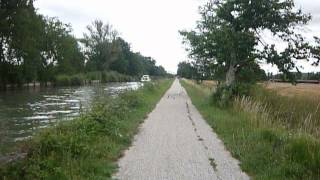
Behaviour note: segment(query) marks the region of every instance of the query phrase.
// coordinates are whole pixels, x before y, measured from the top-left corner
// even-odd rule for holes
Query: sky
[[[84,32],[86,32],[86,26],[90,24],[93,20],[98,19],[111,24],[119,32],[121,37],[131,44],[131,48],[136,52],[140,52],[145,56],[151,56],[156,60],[158,65],[162,65],[169,72],[176,73],[178,63],[188,59],[187,53],[185,47],[182,43],[182,39],[179,34],[179,30],[192,30],[196,25],[196,21],[200,19],[198,11],[198,7],[206,2],[205,0],[35,0],[35,6],[41,14],[51,17],[58,17],[61,21],[72,25],[73,29],[73,33],[77,38],[81,38]],[[305,33],[308,37],[316,36],[320,37],[320,0],[296,0],[297,7],[301,7],[305,13],[312,13],[313,19],[309,26],[306,28]],[[320,67],[311,67],[303,63],[304,71],[320,71]],[[277,73],[276,68],[263,64],[263,68],[268,72]]]

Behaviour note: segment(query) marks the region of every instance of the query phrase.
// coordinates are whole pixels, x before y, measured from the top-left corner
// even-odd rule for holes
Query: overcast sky
[[[156,59],[158,65],[162,65],[170,72],[175,73],[179,62],[187,59],[187,55],[181,42],[181,38],[178,31],[185,29],[189,30],[195,27],[196,20],[200,18],[198,11],[198,7],[203,4],[206,0],[36,0],[35,5],[39,12],[50,17],[57,17],[65,23],[71,23],[76,37],[80,38],[86,30],[86,26],[96,19],[111,23],[120,33],[123,38],[130,43],[133,50],[141,52],[144,56],[150,56]],[[315,35],[320,37],[320,0],[296,0],[298,7],[302,7],[304,11],[313,15],[313,20],[306,31],[309,37]],[[320,68],[306,67],[304,71],[316,71]],[[267,66],[263,66],[266,70],[275,72],[275,70]]]

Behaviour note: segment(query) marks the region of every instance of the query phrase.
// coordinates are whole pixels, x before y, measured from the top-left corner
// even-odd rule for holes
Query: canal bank
[[[89,110],[93,102],[98,100],[102,97],[111,96],[115,96],[120,93],[127,90],[136,90],[144,84],[137,82],[127,82],[125,83],[119,83],[97,84],[88,86],[68,87],[53,87],[30,89],[21,89],[13,91],[0,92],[0,156],[9,152],[14,151],[16,144],[25,139],[30,137],[39,130],[47,127],[56,125],[58,122],[70,120],[80,116],[80,114]]]
[[[111,177],[116,168],[115,162],[121,155],[124,149],[130,145],[133,135],[136,134],[138,126],[144,120],[146,116],[155,106],[167,89],[171,86],[172,80],[160,80],[153,84],[147,84],[142,88],[137,91],[133,91],[124,93],[115,98],[108,98],[95,103],[91,110],[73,121],[64,122],[53,128],[47,128],[30,140],[25,142],[23,149],[20,150],[28,154],[24,160],[13,163],[1,168],[0,172],[0,176],[11,179],[46,179],[50,178],[67,179],[99,179],[107,177]]]

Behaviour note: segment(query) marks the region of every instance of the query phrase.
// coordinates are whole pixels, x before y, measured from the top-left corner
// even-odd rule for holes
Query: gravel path
[[[250,179],[247,175],[240,170],[237,160],[232,157],[229,152],[225,150],[223,143],[219,139],[192,104],[185,90],[180,84],[178,80],[175,80],[172,86],[158,104],[142,125],[139,133],[135,138],[133,145],[125,154],[123,158],[119,160],[119,171],[113,178],[123,180],[160,180],[164,179],[181,180],[192,180],[223,179],[227,180],[236,179]]]

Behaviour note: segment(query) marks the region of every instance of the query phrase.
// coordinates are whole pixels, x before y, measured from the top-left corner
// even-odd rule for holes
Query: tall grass
[[[137,91],[132,91],[122,94],[116,98],[107,98],[96,103],[91,111],[81,117],[69,122],[64,122],[53,128],[46,129],[27,142],[25,148],[28,155],[24,160],[10,164],[5,167],[0,168],[0,176],[4,179],[102,179],[106,179],[111,178],[112,174],[116,169],[115,161],[120,157],[124,149],[130,145],[133,136],[137,131],[139,125],[143,120],[147,113],[151,111],[167,89],[170,87],[172,80],[163,80],[153,84],[149,84]]]
[[[222,109],[216,106],[212,101],[209,94],[198,85],[182,81],[183,86],[185,87],[194,104],[210,125],[223,141],[225,145],[234,157],[240,160],[242,169],[246,172],[254,179],[320,179],[320,142],[316,135],[311,131],[307,130],[303,131],[299,130],[310,126],[302,125],[306,122],[296,122],[303,117],[309,117],[298,113],[314,114],[318,105],[311,102],[305,106],[311,108],[303,108],[301,111],[296,109],[303,106],[297,105],[294,109],[299,112],[293,112],[290,106],[294,106],[298,102],[303,102],[305,101],[295,100],[291,101],[287,98],[287,102],[281,102],[282,97],[272,96],[273,99],[263,99],[269,97],[259,90],[260,94],[254,94],[253,97],[245,97],[237,99],[234,107],[231,107]],[[313,118],[309,118],[311,124],[316,125],[317,119]],[[286,111],[281,115],[277,114],[278,111]],[[292,125],[286,125],[288,121]],[[274,108],[272,103],[276,104]]]
[[[251,114],[257,122],[262,121],[261,123],[284,128],[290,131],[297,132],[307,133],[317,138],[320,138],[320,99],[316,98],[309,98],[309,95],[290,97],[278,95],[277,92],[265,89],[264,87],[258,86],[252,91],[252,95],[248,97],[237,98],[234,103],[237,110],[242,110]]]

